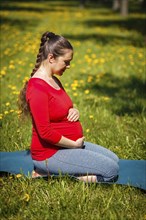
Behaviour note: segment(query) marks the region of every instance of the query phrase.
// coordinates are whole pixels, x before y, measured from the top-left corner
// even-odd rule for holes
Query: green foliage
[[[71,69],[65,72],[61,80],[65,88],[73,100],[80,113],[81,122],[83,126],[86,140],[102,145],[116,152],[120,158],[133,159],[146,159],[145,151],[146,141],[146,95],[145,90],[146,86],[145,69],[144,40],[145,32],[145,15],[140,12],[140,6],[134,4],[133,9],[131,5],[129,16],[126,18],[122,18],[108,7],[98,6],[79,9],[77,1],[6,1],[1,4],[1,63],[1,112],[0,116],[1,136],[1,151],[10,151],[28,149],[31,141],[31,124],[30,120],[20,120],[17,104],[18,94],[24,83],[29,77],[32,69],[34,66],[40,38],[41,34],[47,30],[66,36],[71,42],[74,47],[74,59],[71,65]],[[42,219],[46,220],[57,219],[65,220],[72,219],[82,219],[86,220],[105,219],[130,219],[135,220],[140,219],[146,219],[146,214],[144,204],[144,194],[140,190],[130,187],[126,187],[114,185],[110,186],[104,185],[86,184],[70,180],[68,176],[57,179],[50,179],[46,181],[42,179],[36,180],[17,176],[13,178],[12,176],[0,178],[1,186],[1,219]]]

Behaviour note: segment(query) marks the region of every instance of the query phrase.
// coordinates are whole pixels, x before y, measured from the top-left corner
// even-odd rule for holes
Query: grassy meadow
[[[114,13],[108,5],[102,5],[88,2],[87,8],[79,8],[79,1],[11,1],[1,1],[1,64],[1,69],[0,73],[1,83],[1,103],[0,116],[1,138],[1,151],[14,151],[28,149],[31,141],[31,125],[30,120],[20,120],[20,112],[18,108],[17,103],[19,92],[25,81],[29,79],[31,71],[34,66],[40,42],[41,34],[46,31],[51,31],[64,36],[68,38],[74,47],[74,58],[71,64],[71,68],[65,72],[61,79],[62,83],[74,102],[75,106],[80,110],[80,119],[84,129],[84,134],[87,141],[97,143],[108,148],[116,153],[120,158],[127,159],[146,159],[146,94],[145,31],[145,16],[139,5],[136,1],[130,1],[129,13],[128,17],[121,17],[118,13]],[[10,220],[69,220],[141,220],[146,219],[145,200],[145,193],[138,189],[129,186],[93,184],[86,184],[72,180],[69,177],[54,179],[49,178],[48,180],[26,178],[20,175],[14,176],[2,177],[0,180],[1,188],[0,193],[1,197],[0,202],[1,211],[0,218]]]

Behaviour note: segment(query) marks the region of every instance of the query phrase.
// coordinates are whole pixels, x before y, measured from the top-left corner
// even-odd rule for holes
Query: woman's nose
[[[70,61],[67,61],[66,64],[66,68],[69,69],[70,67]]]
[[[70,64],[66,65],[66,68],[69,69],[70,68]]]

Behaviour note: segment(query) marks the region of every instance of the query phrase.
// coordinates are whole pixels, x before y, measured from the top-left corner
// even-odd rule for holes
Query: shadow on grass
[[[103,34],[99,32],[97,33],[84,34],[72,35],[68,34],[64,34],[64,36],[70,40],[78,40],[82,42],[85,41],[91,41],[91,40],[96,43],[98,43],[102,45],[111,44],[116,45],[114,44],[125,45],[132,45],[138,47],[143,47],[145,43],[145,39],[144,41],[143,37],[128,37],[122,36],[122,32],[120,36],[113,33],[114,34]]]
[[[8,4],[3,3],[1,6],[0,10],[15,11],[20,11],[25,12],[23,11],[34,12],[40,13],[49,12],[53,12],[62,11],[66,10],[62,8],[58,9],[54,7],[48,7],[49,5],[44,4],[44,6],[43,8],[41,3],[40,7],[38,2],[38,7],[34,6],[36,5],[32,6],[33,5],[29,6],[29,3],[27,7],[22,5],[22,6],[16,4],[16,1],[14,5]]]
[[[40,21],[31,19],[26,19],[28,18],[24,19],[26,18],[22,19],[21,18],[19,19],[14,19],[3,17],[1,16],[0,24],[3,25],[1,24],[12,26],[10,27],[14,26],[21,30],[28,29],[28,27],[36,27]]]
[[[36,3],[36,1],[30,0],[28,0],[23,1],[14,1],[14,3],[12,4],[13,1],[7,2],[2,2],[1,5],[0,10],[17,11],[23,11],[40,12],[40,13],[47,12],[53,12],[64,11],[69,10],[69,11],[73,9],[73,8],[78,6],[76,1],[69,1],[71,2],[63,1],[41,1],[41,0]],[[24,2],[25,4],[25,5],[23,4]],[[34,3],[34,5],[31,4]]]
[[[117,19],[111,20],[105,18],[104,20],[93,19],[89,20],[88,20],[84,22],[85,26],[89,28],[94,27],[118,27],[122,29],[133,30],[134,30],[141,33],[141,34],[146,35],[146,22],[145,18],[135,17],[133,18],[127,18],[123,19],[123,18],[116,20]]]
[[[146,83],[141,80],[141,79],[137,78],[134,76],[132,76],[128,78],[122,78],[114,76],[110,73],[106,73],[103,78],[102,77],[100,81],[98,84],[96,83],[89,84],[89,88],[91,92],[92,93],[97,96],[108,96],[110,99],[110,107],[113,112],[114,113],[118,115],[123,115],[127,114],[130,115],[137,114],[141,114],[142,112],[146,112],[146,105],[144,108],[146,96],[145,87],[146,89]]]

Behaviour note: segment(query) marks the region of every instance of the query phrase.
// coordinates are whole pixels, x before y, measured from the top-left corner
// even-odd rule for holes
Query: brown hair
[[[51,32],[46,32],[42,35],[41,40],[39,51],[37,55],[36,62],[34,69],[32,70],[31,77],[33,76],[40,66],[43,60],[47,59],[49,53],[53,54],[53,55],[55,58],[61,56],[63,56],[65,52],[64,49],[69,49],[73,50],[73,48],[69,41],[65,38],[63,36],[57,35]],[[30,111],[29,112],[29,107],[26,100],[26,92],[28,81],[24,84],[24,86],[20,92],[18,104],[22,114],[27,116]]]

